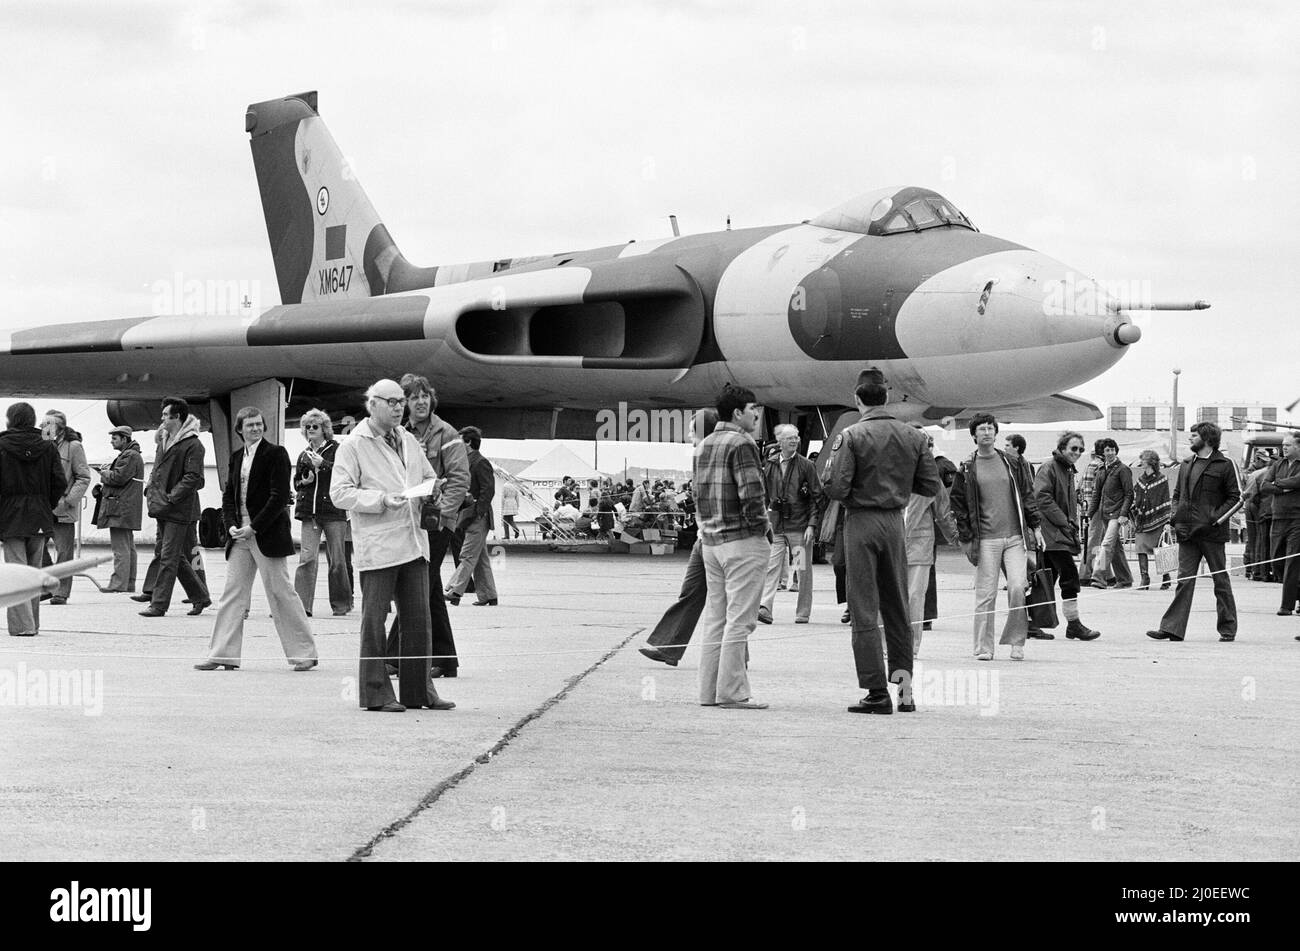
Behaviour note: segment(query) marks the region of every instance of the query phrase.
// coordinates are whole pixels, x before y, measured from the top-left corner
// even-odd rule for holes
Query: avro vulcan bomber
[[[623,404],[647,410],[708,406],[726,381],[746,385],[779,418],[831,419],[852,404],[852,392],[862,370],[879,369],[891,387],[891,409],[899,418],[924,423],[948,422],[982,409],[1018,423],[1098,418],[1098,408],[1061,390],[1088,381],[1114,365],[1141,336],[1128,307],[1054,259],[1011,241],[982,233],[955,204],[934,190],[905,186],[877,189],[803,222],[669,237],[531,257],[420,267],[403,256],[327,129],[313,92],[252,104],[246,122],[282,304],[250,316],[167,315],[54,325],[0,334],[0,379],[9,394],[109,399],[110,419],[144,429],[157,425],[158,397],[183,396],[219,430],[250,394],[283,393],[282,426],[313,405],[337,416],[360,413],[361,393],[375,379],[411,371],[428,376],[438,390],[439,413],[453,422],[476,422],[492,437],[594,438],[596,412]],[[1204,307],[1201,303],[1144,305],[1143,309]]]

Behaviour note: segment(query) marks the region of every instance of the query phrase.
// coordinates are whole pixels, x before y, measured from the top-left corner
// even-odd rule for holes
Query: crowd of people
[[[542,508],[535,520],[541,539],[573,538],[609,541],[624,528],[640,529],[653,528],[666,532],[694,532],[694,500],[692,486],[688,480],[679,490],[672,479],[652,480],[647,476],[638,485],[631,479],[618,481],[605,477],[588,480],[585,504],[582,489],[574,478],[566,475],[553,495],[553,503]],[[516,539],[522,534],[512,521],[518,513],[519,489],[511,484],[515,494],[511,506],[511,524]],[[503,521],[506,509],[503,499]]]
[[[400,712],[411,706],[447,711],[456,705],[440,697],[433,681],[457,676],[459,663],[447,607],[473,590],[477,607],[500,604],[485,539],[493,527],[494,467],[480,452],[482,433],[472,425],[457,430],[436,416],[436,392],[423,376],[408,373],[398,382],[381,379],[366,392],[365,418],[344,417],[339,439],[328,414],[313,408],[298,421],[307,445],[292,465],[286,450],[267,439],[265,417],[259,406],[241,407],[232,426],[242,443],[228,462],[220,515],[227,567],[207,657],[196,670],[238,669],[254,579],[260,576],[286,658],[295,671],[309,671],[319,664],[311,624],[322,542],[327,566],[329,606],[336,617],[352,614],[360,577],[362,638],[359,701],[367,711]],[[194,617],[213,604],[198,552],[199,491],[204,485],[204,447],[199,439],[200,423],[183,398],[165,398],[152,470],[146,480],[140,448],[128,426],[109,431],[116,458],[99,468],[94,523],[110,532],[114,564],[106,593],[126,593],[147,606],[139,613],[146,618],[166,617],[177,580],[184,589]],[[75,526],[91,477],[80,435],[68,427],[64,413],[50,409],[37,429],[34,407],[20,401],[9,406],[0,444],[0,531],[7,561],[37,566],[48,562],[51,544],[59,563],[73,558]],[[138,592],[134,535],[146,512],[156,523],[154,556]],[[39,634],[41,597],[8,608],[8,628],[13,637]],[[67,604],[72,582],[69,577],[49,599],[51,605]],[[440,568],[449,552],[458,568],[444,587]],[[290,515],[301,523],[299,546],[293,540]],[[395,603],[397,610],[391,631],[384,628]],[[389,677],[398,677],[400,697],[393,690]],[[290,577],[289,559],[297,556],[296,572]]]
[[[1026,595],[1033,575],[1052,604],[1059,589],[1067,639],[1090,641],[1101,636],[1079,618],[1079,589],[1133,586],[1123,540],[1133,537],[1142,589],[1155,586],[1150,560],[1177,545],[1177,575],[1157,568],[1161,590],[1175,586],[1174,599],[1149,638],[1183,641],[1202,562],[1212,574],[1220,642],[1234,641],[1239,626],[1225,554],[1228,518],[1246,508],[1248,579],[1282,584],[1281,616],[1300,612],[1300,433],[1287,433],[1281,458],[1256,455],[1244,489],[1237,468],[1220,450],[1221,431],[1214,423],[1198,422],[1172,488],[1155,451],[1141,452],[1136,479],[1111,438],[1098,439],[1081,473],[1085,441],[1078,432],[1061,433],[1051,460],[1035,469],[1025,458],[1024,437],[1008,434],[1001,449],[996,417],[979,412],[968,423],[974,449],[957,464],[944,457],[924,431],[889,414],[884,380],[867,375],[853,394],[861,418],[836,435],[821,466],[799,452],[802,437],[794,425],[779,425],[766,455],[758,444],[760,409],[751,390],[730,385],[694,419],[695,458],[692,482],[592,480],[586,498],[570,476],[556,490],[549,520],[553,531],[560,512],[583,532],[608,537],[616,525],[690,525],[697,531],[679,597],[660,620],[641,653],[675,667],[698,625],[701,629],[700,704],[733,709],[762,709],[747,681],[748,637],[758,623],[773,624],[777,594],[788,571],[797,592],[794,624],[810,621],[818,545],[830,551],[861,690],[855,713],[894,713],[888,683],[898,684],[898,711],[915,710],[909,679],[925,631],[937,613],[934,566],[939,535],[959,545],[974,569],[973,653],[977,661],[993,661],[998,644],[1023,661],[1027,640],[1054,637],[1033,621]],[[306,446],[295,461],[268,439],[261,408],[241,407],[233,425],[243,444],[230,458],[220,510],[228,569],[203,670],[238,669],[254,578],[260,575],[286,658],[296,672],[319,664],[311,622],[322,543],[333,615],[353,613],[359,572],[361,597],[360,706],[369,711],[452,710],[433,681],[457,676],[459,661],[448,610],[472,590],[480,607],[500,604],[487,543],[498,481],[476,426],[457,429],[436,416],[436,391],[425,377],[378,380],[366,393],[364,419],[344,418],[340,440],[327,413],[313,408],[299,419]],[[146,480],[139,442],[125,425],[109,431],[117,457],[98,469],[94,523],[109,530],[114,564],[107,592],[123,592],[146,604],[142,617],[165,617],[178,580],[194,617],[213,603],[196,551],[204,457],[198,421],[183,398],[163,399],[153,468]],[[36,565],[73,558],[75,524],[92,476],[80,438],[60,411],[49,410],[38,429],[32,405],[12,403],[0,441],[0,531],[7,561]],[[156,523],[154,554],[138,593],[134,537],[145,511]],[[11,636],[39,633],[40,597],[7,609]],[[518,532],[519,487],[506,479],[502,493],[503,530]],[[1005,580],[1007,613],[995,645],[996,600]],[[48,598],[51,606],[68,603],[70,577]],[[441,570],[448,552],[457,566],[444,586]],[[290,513],[301,525],[299,547],[293,543]]]
[[[867,376],[854,393],[860,419],[836,435],[819,477],[812,462],[798,454],[799,432],[792,426],[780,426],[766,463],[756,440],[759,409],[751,390],[724,388],[716,408],[696,415],[694,434],[699,535],[678,598],[657,624],[641,653],[658,662],[677,665],[698,624],[701,631],[700,704],[735,709],[765,709],[751,694],[747,676],[748,638],[758,623],[773,623],[774,596],[786,564],[798,569],[796,623],[807,623],[814,582],[812,553],[817,540],[833,548],[838,602],[846,604],[858,684],[867,694],[848,710],[857,713],[894,713],[888,682],[898,683],[898,711],[916,709],[910,685],[913,662],[934,611],[928,607],[938,535],[957,542],[974,569],[973,657],[992,662],[998,645],[1007,646],[1011,660],[1023,661],[1028,639],[1050,639],[1058,588],[1067,639],[1089,642],[1102,635],[1080,619],[1079,589],[1133,587],[1123,541],[1132,535],[1143,589],[1154,587],[1151,562],[1158,552],[1177,551],[1177,578],[1158,570],[1160,589],[1175,587],[1174,599],[1149,638],[1183,641],[1202,563],[1213,578],[1219,641],[1235,641],[1238,621],[1226,559],[1227,522],[1244,504],[1238,468],[1220,450],[1221,430],[1209,421],[1191,427],[1191,456],[1182,462],[1172,492],[1158,453],[1142,451],[1136,479],[1109,437],[1096,441],[1089,464],[1079,471],[1087,445],[1079,432],[1061,433],[1051,460],[1035,469],[1024,456],[1024,437],[1010,433],[998,449],[999,424],[993,415],[979,412],[968,423],[975,450],[955,465],[935,452],[932,438],[885,411],[888,391],[882,379]],[[1284,565],[1281,616],[1300,612],[1300,433],[1291,433],[1280,460],[1258,459],[1246,493],[1250,578],[1264,578],[1265,562]],[[995,610],[1002,581],[1008,596],[1005,619],[995,645]],[[1034,609],[1051,606],[1052,621],[1033,624]],[[1270,525],[1260,526],[1262,499],[1271,499]],[[1029,590],[1040,590],[1046,601],[1027,603]]]

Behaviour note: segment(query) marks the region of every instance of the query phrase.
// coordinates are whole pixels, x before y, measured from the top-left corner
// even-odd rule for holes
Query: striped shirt
[[[712,546],[753,537],[766,537],[769,528],[763,472],[758,446],[747,433],[734,423],[719,423],[713,433],[704,439],[696,449],[693,468],[700,541],[705,545]]]

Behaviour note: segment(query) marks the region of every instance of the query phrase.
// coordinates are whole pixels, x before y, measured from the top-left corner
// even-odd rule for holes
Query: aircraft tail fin
[[[286,304],[376,296],[400,290],[432,286],[437,268],[414,268],[402,256],[318,112],[315,90],[247,106],[246,124],[282,302]]]

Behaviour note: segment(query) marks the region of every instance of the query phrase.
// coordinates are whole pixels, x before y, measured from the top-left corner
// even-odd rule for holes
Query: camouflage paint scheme
[[[560,410],[592,410],[619,405],[673,407],[708,405],[724,381],[744,383],[769,407],[797,411],[848,406],[860,371],[879,367],[889,381],[900,418],[933,421],[985,408],[1022,422],[1101,417],[1095,406],[1058,391],[1096,377],[1115,363],[1139,334],[1111,300],[1095,314],[1047,315],[1043,303],[1054,281],[1076,280],[1067,265],[1011,242],[981,233],[940,194],[916,187],[893,187],[868,193],[807,222],[652,240],[558,254],[434,267],[415,267],[402,256],[319,116],[315,92],[249,105],[246,121],[282,302],[259,316],[157,316],[57,325],[0,334],[0,377],[9,393],[139,401],[174,394],[202,401],[272,377],[295,382],[289,419],[307,405],[355,413],[360,391],[377,378],[414,370],[434,380],[443,411],[513,409],[495,435],[552,436]]]

